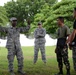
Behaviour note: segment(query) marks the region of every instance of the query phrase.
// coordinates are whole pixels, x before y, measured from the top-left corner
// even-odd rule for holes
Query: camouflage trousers
[[[7,57],[9,65],[8,64],[9,70],[9,71],[13,71],[13,64],[15,55],[16,55],[18,63],[18,71],[21,71],[23,68],[23,54],[21,48],[17,48],[15,47],[13,48],[8,48],[8,53]]]
[[[75,45],[72,49],[72,53],[73,61],[74,70],[76,71],[76,48]]]
[[[63,67],[63,62],[65,65],[67,70],[70,70],[70,64],[68,58],[68,48],[67,47],[63,48],[59,47],[57,49],[57,53],[56,53],[58,65],[59,69],[62,69]]]
[[[34,62],[35,64],[38,58],[38,54],[39,50],[40,49],[43,62],[46,63],[46,59],[45,50],[45,44],[35,44],[34,49]]]

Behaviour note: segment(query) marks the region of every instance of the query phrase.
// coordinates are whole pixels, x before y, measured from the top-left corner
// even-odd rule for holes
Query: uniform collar
[[[12,29],[17,29],[17,27],[9,27]]]

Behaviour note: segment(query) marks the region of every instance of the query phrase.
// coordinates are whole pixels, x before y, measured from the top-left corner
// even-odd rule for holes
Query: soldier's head
[[[73,15],[73,16],[76,20],[76,8],[74,8]]]
[[[57,22],[58,26],[62,26],[60,25],[64,24],[64,17],[60,16],[57,18]]]
[[[12,17],[10,20],[11,23],[13,27],[16,27],[17,23],[17,18],[16,17]]]
[[[38,22],[38,28],[42,28],[42,23],[40,22]]]

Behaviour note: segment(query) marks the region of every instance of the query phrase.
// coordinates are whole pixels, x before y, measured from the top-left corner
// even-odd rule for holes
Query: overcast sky
[[[0,6],[3,6],[5,2],[6,4],[8,1],[12,1],[10,0],[1,0],[0,2]],[[57,0],[60,1],[62,0]]]

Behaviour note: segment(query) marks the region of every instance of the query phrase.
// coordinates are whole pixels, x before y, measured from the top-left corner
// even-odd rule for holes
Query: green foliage
[[[4,7],[0,6],[0,26],[6,26],[8,21],[7,14],[7,13]],[[0,38],[5,36],[5,33],[1,32],[0,33]]]
[[[51,12],[49,17],[48,17],[46,21],[48,21],[44,24],[48,24],[49,19],[50,20],[50,24],[47,30],[49,34],[52,33],[54,33],[56,31],[57,27],[56,20],[58,16],[63,16],[65,19],[65,24],[68,25],[69,28],[72,29],[73,21],[73,16],[72,18],[73,14],[73,10],[75,6],[76,2],[76,0],[64,0],[56,4],[51,8],[53,10],[51,11],[52,13]],[[49,28],[49,32],[48,30]],[[52,15],[52,16],[51,17],[51,15]],[[52,27],[51,28],[51,26],[52,26]]]
[[[7,15],[6,11],[4,7],[0,6],[0,25],[2,26],[6,25],[8,20],[6,15]]]
[[[57,2],[57,0],[17,0],[16,2],[13,0],[9,2],[4,5],[5,8],[8,14],[8,18],[12,18],[10,17],[14,16],[18,18],[18,26],[25,26],[28,24],[26,23],[28,19],[29,20],[31,21],[31,26],[32,24],[30,32],[31,31],[33,31],[36,26],[35,27],[36,22],[34,23],[35,20],[34,19],[36,14],[38,14],[43,11],[45,15],[46,13],[46,11],[49,11],[48,8],[53,5],[53,4]],[[42,15],[42,17],[46,16],[44,15]],[[44,17],[43,20],[45,19]],[[46,10],[45,8],[46,6]],[[43,10],[42,11],[42,9],[43,9]],[[41,14],[40,13],[40,15],[41,15]]]
[[[51,7],[45,4],[42,9],[41,12],[35,15],[35,20],[33,21],[37,22],[38,20],[38,19],[42,21],[43,23],[43,27],[45,27],[48,34],[54,34],[56,32],[57,28],[57,21],[56,21],[58,16],[63,16],[65,19],[65,24],[69,26],[68,27],[72,30],[73,20],[73,10],[75,6],[76,8],[76,0],[62,0],[62,1],[55,4]],[[41,15],[41,20],[40,18]]]
[[[30,20],[31,22],[31,27],[30,32],[33,32],[34,30],[37,26],[38,21],[42,21],[43,25],[43,26],[46,30],[48,34],[54,34],[56,32],[57,28],[57,21],[56,21],[58,16],[63,16],[65,19],[65,24],[69,26],[68,27],[72,30],[73,20],[73,16],[72,18],[73,14],[73,10],[76,4],[76,0],[63,0],[60,2],[56,2],[59,0],[17,0],[16,2],[13,0],[9,2],[4,5],[5,8],[8,14],[8,18],[12,17],[13,16],[17,17],[18,19],[18,26],[26,26],[27,24],[27,20]]]

